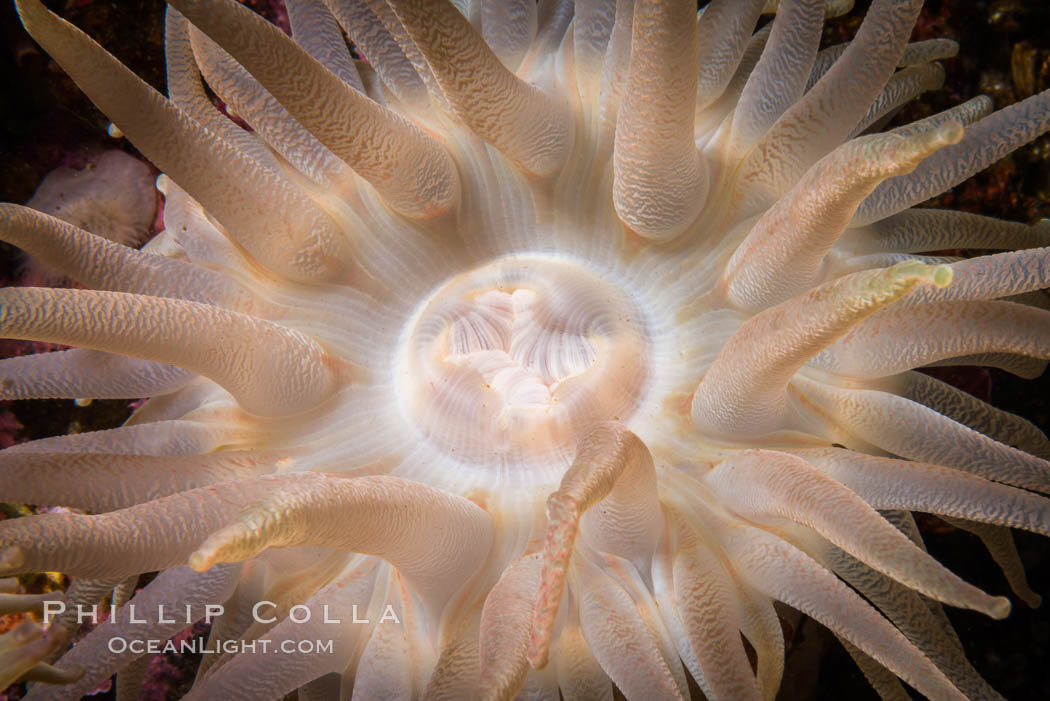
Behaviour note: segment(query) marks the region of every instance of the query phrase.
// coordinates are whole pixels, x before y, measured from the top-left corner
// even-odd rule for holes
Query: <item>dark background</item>
[[[106,136],[107,121],[22,30],[10,0],[0,0],[0,200],[25,203],[43,176],[58,165],[80,165],[102,149],[119,148],[135,153],[130,144]],[[939,111],[983,92],[993,97],[998,109],[1050,86],[1050,4],[1035,0],[930,0],[922,12],[913,39],[949,37],[962,44],[959,57],[945,61],[948,82],[943,90],[927,95],[904,110],[897,121],[910,121]],[[975,668],[1005,697],[1019,701],[1050,698],[1050,602],[1034,612],[1013,596],[1015,607],[1009,619],[997,622],[972,612],[948,610]],[[163,38],[163,2],[152,0],[56,0],[46,4],[82,28],[157,89],[164,91]],[[1044,137],[931,203],[1008,219],[1032,222],[1050,215],[1050,139]],[[878,698],[843,649],[820,625],[806,619],[789,634],[787,672],[779,699],[786,701],[841,698],[870,699]],[[0,406],[0,418],[7,411],[22,427],[12,429],[0,419],[0,432],[15,440],[110,427],[120,422],[128,413],[127,401],[96,402],[86,408],[75,407],[71,401],[26,401]],[[938,375],[1050,430],[1050,378],[1025,381],[997,371],[962,369]],[[919,521],[931,553],[964,578],[993,594],[1010,594],[1004,580],[977,539],[930,517]],[[1033,588],[1050,601],[1050,540],[1018,531],[1015,536]],[[840,43],[853,35],[868,3],[862,1],[847,17],[831,22],[825,32],[825,44]],[[0,243],[0,283],[15,281],[20,261],[16,250]],[[0,341],[0,356],[20,352],[8,342]],[[149,698],[177,697],[178,681],[167,692]],[[260,10],[272,10],[272,1],[259,0]],[[111,691],[93,698],[113,698]]]

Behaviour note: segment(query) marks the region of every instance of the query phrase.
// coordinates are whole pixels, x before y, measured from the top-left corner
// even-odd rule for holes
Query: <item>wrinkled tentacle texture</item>
[[[109,647],[109,639],[164,640],[223,605],[208,642],[237,644],[203,660],[187,699],[446,699],[606,701],[689,698],[690,676],[710,701],[775,699],[786,665],[779,613],[789,606],[831,628],[884,699],[907,698],[902,683],[933,699],[1000,699],[967,660],[940,604],[1005,617],[1012,601],[964,581],[927,552],[911,512],[930,513],[979,536],[1019,600],[1038,606],[1040,582],[1027,582],[1010,528],[1050,536],[1050,441],[1038,426],[919,371],[925,365],[989,365],[1032,378],[1050,361],[1050,227],[912,206],[949,188],[1050,129],[1050,93],[995,111],[985,96],[908,125],[888,121],[909,99],[941,85],[959,46],[946,39],[908,43],[921,0],[874,0],[852,42],[820,49],[823,21],[851,10],[848,0],[712,0],[701,12],[684,0],[286,0],[291,36],[237,0],[171,0],[166,17],[167,95],[155,91],[80,30],[34,0],[15,1],[27,31],[162,175],[165,229],[138,251],[80,225],[15,204],[0,204],[0,239],[73,280],[75,289],[15,287],[0,290],[0,336],[74,347],[0,360],[0,399],[147,399],[120,428],[37,440],[0,451],[0,499],[54,509],[0,522],[0,613],[32,614],[63,595],[20,593],[14,575],[59,570],[72,578],[65,604],[112,602],[119,610],[70,649],[78,624],[71,612],[0,635],[0,685],[25,680],[31,699],[78,698],[115,674],[118,698],[133,698],[150,676],[150,656]],[[160,572],[136,594],[139,575]]]

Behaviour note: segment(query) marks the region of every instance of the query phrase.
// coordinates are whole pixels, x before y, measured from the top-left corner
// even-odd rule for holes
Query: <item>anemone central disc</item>
[[[645,336],[640,314],[627,296],[608,281],[574,264],[535,256],[515,256],[498,260],[452,278],[431,294],[409,326],[402,345],[398,389],[405,409],[423,432],[441,447],[469,461],[498,458],[501,464],[524,464],[573,450],[575,437],[588,425],[604,419],[624,420],[636,409],[648,374]]]

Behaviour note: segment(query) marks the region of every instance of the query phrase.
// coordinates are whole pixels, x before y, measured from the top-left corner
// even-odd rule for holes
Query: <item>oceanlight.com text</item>
[[[272,640],[266,639],[209,641],[204,638],[195,638],[178,641],[154,639],[127,639],[120,637],[112,637],[108,643],[109,651],[114,654],[129,652],[138,655],[148,654],[152,655],[169,653],[190,654],[334,654],[334,640]]]

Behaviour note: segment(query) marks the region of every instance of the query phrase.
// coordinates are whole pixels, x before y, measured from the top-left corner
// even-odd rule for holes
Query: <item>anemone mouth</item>
[[[399,344],[396,386],[403,413],[428,441],[462,461],[513,470],[570,463],[579,434],[592,424],[605,420],[627,421],[640,406],[650,377],[648,324],[641,309],[610,274],[598,272],[584,262],[531,253],[504,256],[454,276],[438,285],[424,300],[406,325]]]

